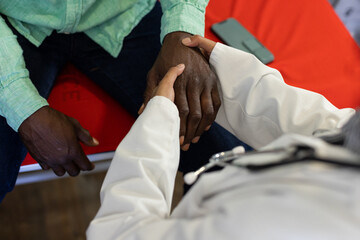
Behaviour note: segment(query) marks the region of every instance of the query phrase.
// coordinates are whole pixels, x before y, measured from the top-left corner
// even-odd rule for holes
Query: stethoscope
[[[315,144],[310,144],[303,136],[297,136],[298,144],[291,141],[280,148],[267,149],[256,151],[245,152],[244,147],[240,146],[236,147],[229,151],[217,153],[210,157],[209,162],[197,170],[184,175],[184,182],[189,185],[193,184],[201,174],[216,166],[224,167],[230,165],[248,169],[254,171],[266,169],[271,167],[304,161],[319,161],[338,165],[355,167],[360,169],[360,155],[357,154],[343,147],[331,144],[328,143],[320,139],[310,139]]]

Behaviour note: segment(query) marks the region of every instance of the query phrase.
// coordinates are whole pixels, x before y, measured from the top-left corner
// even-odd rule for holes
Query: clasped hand
[[[173,74],[166,75],[170,68],[179,64],[183,64],[186,66],[182,74],[178,76],[173,88],[168,90],[175,92],[174,102],[179,110],[180,120],[180,142],[182,150],[188,150],[191,143],[197,143],[201,135],[204,131],[208,130],[215,119],[221,104],[217,86],[217,78],[214,72],[210,68],[208,61],[211,52],[215,45],[215,42],[198,36],[191,36],[190,34],[181,32],[169,33],[165,38],[163,45],[158,57],[148,74],[144,105],[139,111],[139,115],[153,95],[157,95],[156,90],[161,79],[177,75]]]

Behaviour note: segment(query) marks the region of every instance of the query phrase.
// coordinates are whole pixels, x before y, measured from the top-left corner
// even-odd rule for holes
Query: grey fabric
[[[343,128],[343,130],[345,137],[345,144],[344,142],[345,147],[359,154],[360,154],[360,111],[358,110],[357,112],[349,121]]]

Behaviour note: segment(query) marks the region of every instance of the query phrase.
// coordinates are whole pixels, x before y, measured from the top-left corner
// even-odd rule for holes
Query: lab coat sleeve
[[[320,94],[287,85],[278,71],[263,64],[254,56],[245,52],[217,43],[210,56],[210,63],[218,75],[219,81],[222,104],[217,116],[216,121],[244,142],[257,149],[269,143],[280,136],[285,133],[296,133],[304,135],[311,135],[317,130],[325,130],[339,128],[355,113],[355,109],[338,109]]]
[[[118,147],[101,189],[101,206],[96,216],[90,225],[87,231],[87,235],[88,239],[124,239],[142,226],[169,217],[175,178],[179,161],[179,122],[178,111],[176,107],[171,101],[164,97],[156,96],[147,105],[145,110],[136,121],[128,134],[123,140]]]
[[[229,231],[227,227],[223,227],[223,218],[226,214],[219,210],[205,209],[197,212],[195,208],[193,213],[187,216],[170,217],[170,210],[175,178],[179,161],[179,120],[177,108],[171,101],[163,97],[154,97],[134,124],[130,131],[117,148],[116,152],[104,181],[101,191],[101,206],[97,214],[88,227],[86,235],[88,240],[105,240],[109,239],[136,240],[178,240],[221,239],[228,234],[232,234],[235,231]],[[196,206],[202,202],[202,197],[201,193],[193,195],[192,200]],[[234,235],[225,239],[234,239]],[[187,211],[193,212],[191,207]]]

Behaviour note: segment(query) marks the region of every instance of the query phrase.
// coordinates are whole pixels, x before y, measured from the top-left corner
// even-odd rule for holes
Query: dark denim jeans
[[[160,49],[160,23],[162,12],[158,2],[155,7],[125,39],[122,51],[116,59],[111,56],[83,33],[70,34],[70,35],[54,33],[45,40],[40,47],[36,47],[13,29],[14,34],[18,35],[18,41],[22,48],[27,68],[29,70],[31,79],[43,97],[48,97],[58,74],[66,62],[71,62],[79,69],[114,98],[134,116],[137,117],[137,112],[143,101],[143,95],[146,85],[146,76],[153,64]],[[7,192],[13,189],[20,166],[27,152],[17,133],[8,126],[4,118],[0,116],[0,203]],[[216,152],[230,149],[243,143],[216,124],[214,124],[209,131],[204,134],[198,143],[191,146],[189,152],[181,152],[181,159],[180,170],[184,172],[192,171],[207,162],[208,158]]]

